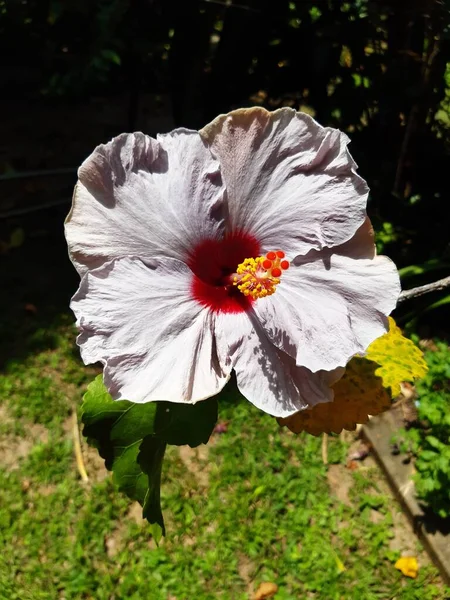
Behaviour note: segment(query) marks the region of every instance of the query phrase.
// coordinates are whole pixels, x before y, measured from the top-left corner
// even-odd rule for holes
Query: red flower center
[[[230,275],[236,272],[237,267],[248,257],[257,257],[260,253],[260,244],[256,239],[249,235],[241,233],[235,233],[227,236],[222,240],[205,240],[196,247],[191,254],[188,264],[194,274],[192,285],[192,293],[194,298],[203,305],[217,312],[232,313],[246,312],[250,308],[254,300],[250,296],[246,296],[240,292],[230,279]]]

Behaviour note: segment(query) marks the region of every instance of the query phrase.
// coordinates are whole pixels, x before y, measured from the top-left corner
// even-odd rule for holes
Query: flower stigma
[[[231,277],[234,286],[242,293],[246,296],[250,296],[254,300],[275,294],[276,286],[280,283],[282,272],[289,268],[289,261],[285,259],[285,254],[282,250],[268,252],[265,256],[260,256],[256,258],[247,258],[237,266],[236,272]]]

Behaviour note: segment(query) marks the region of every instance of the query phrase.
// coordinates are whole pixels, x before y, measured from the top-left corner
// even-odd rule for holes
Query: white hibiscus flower
[[[66,231],[71,258],[83,280],[71,303],[80,331],[78,341],[84,363],[102,362],[104,366],[104,381],[112,397],[139,403],[160,400],[193,403],[219,393],[234,370],[240,392],[259,408],[281,418],[314,404],[333,400],[330,386],[342,376],[343,368],[352,356],[364,352],[372,341],[387,331],[387,316],[395,306],[400,289],[396,267],[387,257],[375,256],[372,230],[366,216],[367,187],[347,149],[348,138],[336,129],[320,127],[310,116],[285,108],[271,113],[261,108],[241,109],[219,117],[199,132],[180,129],[153,139],[141,133],[121,135],[99,148],[82,164]]]

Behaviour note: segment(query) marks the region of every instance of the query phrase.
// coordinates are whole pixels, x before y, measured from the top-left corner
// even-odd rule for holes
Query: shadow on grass
[[[430,507],[425,504],[419,503],[420,507],[423,513],[421,516],[416,516],[414,519],[414,528],[416,532],[422,527],[427,533],[434,534],[438,532],[446,536],[450,534],[450,517],[444,519],[438,516]]]

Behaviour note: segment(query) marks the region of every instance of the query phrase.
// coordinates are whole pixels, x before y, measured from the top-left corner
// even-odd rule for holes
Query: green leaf
[[[425,437],[425,439],[428,444],[434,448],[438,450],[441,448],[442,444],[435,436],[429,435]]]
[[[121,491],[140,503],[143,508],[143,516],[154,526],[155,538],[164,534],[164,525],[160,502],[160,489],[162,466],[166,444],[197,446],[208,441],[217,420],[217,398],[211,398],[193,405],[164,402],[153,402],[138,404],[126,400],[114,401],[107,391],[100,375],[88,387],[82,406],[83,433],[90,444],[95,446],[105,461],[105,467],[113,472],[113,479]]]
[[[131,440],[135,443],[141,440],[147,435],[154,433],[154,424],[156,413],[157,403],[135,404],[125,400],[114,401],[107,391],[103,383],[101,374],[89,385],[83,400],[82,409],[82,421],[85,426],[83,432],[89,443],[97,448],[100,454],[105,460],[106,467],[111,471],[113,463],[118,461],[128,453],[132,451],[130,444]]]
[[[143,517],[147,519],[150,523],[160,527],[161,531],[153,529],[153,536],[158,544],[161,535],[165,535],[164,522],[160,504],[160,488],[161,482],[162,466],[166,445],[166,443],[152,436],[147,436],[142,442],[137,460],[142,471],[148,478],[148,487],[142,504],[143,508]]]
[[[194,405],[170,403],[168,402],[157,402],[158,408],[155,421],[155,434],[168,444],[177,445],[187,445],[195,447],[203,443],[207,443],[217,421],[218,415],[217,398],[210,398]]]
[[[439,308],[448,304],[450,304],[450,295],[448,295],[428,306],[423,312],[424,313],[428,312],[437,308]]]
[[[121,65],[121,59],[119,55],[114,51],[109,49],[104,49],[99,53],[103,56],[102,57],[119,66]]]
[[[82,421],[84,425],[83,433],[87,438],[89,443],[95,446],[104,460],[106,468],[113,471],[113,479],[121,491],[128,495],[131,499],[136,500],[143,506],[149,489],[155,484],[142,469],[138,461],[141,444],[145,437],[154,433],[154,425],[157,407],[156,403],[136,404],[126,401],[114,401],[104,387],[101,374],[88,387],[82,406]],[[158,523],[164,531],[160,506],[153,514],[148,510],[146,516],[150,523]],[[145,463],[155,464],[147,455]]]
[[[437,456],[436,452],[429,450],[422,450],[420,453],[420,460],[425,461],[431,461],[436,459],[438,457]]]
[[[399,270],[399,274],[402,280],[403,281],[415,276],[426,274],[433,271],[447,269],[450,265],[446,262],[439,259],[431,259],[419,265],[410,265]]]

